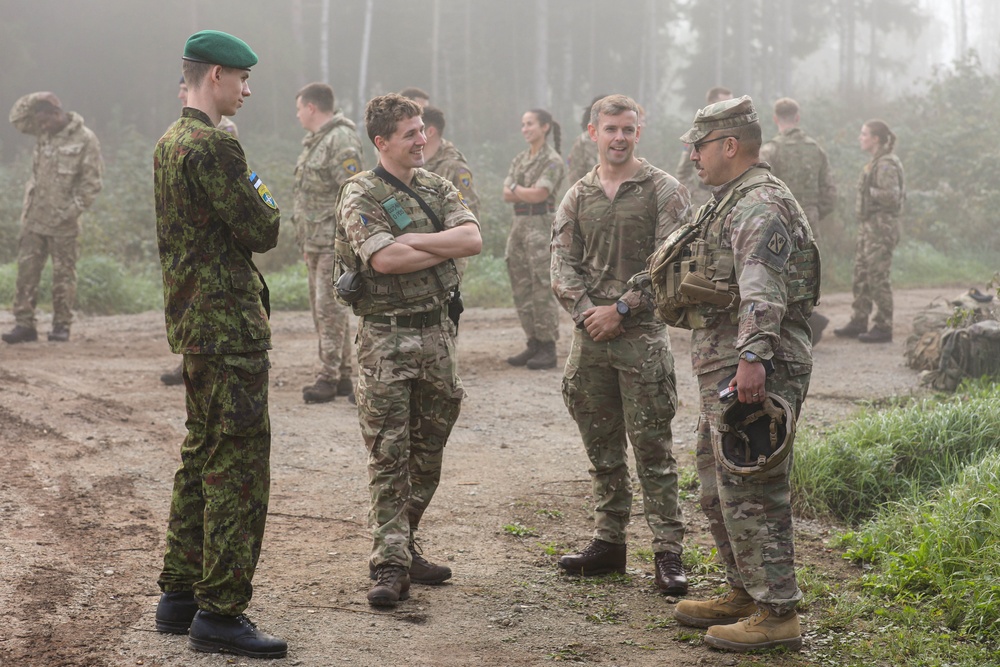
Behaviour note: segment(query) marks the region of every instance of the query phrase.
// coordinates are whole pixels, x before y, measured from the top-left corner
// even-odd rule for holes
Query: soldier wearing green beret
[[[269,251],[277,242],[281,214],[259,175],[249,169],[239,140],[218,127],[222,115],[233,115],[250,95],[247,79],[258,58],[244,42],[224,32],[202,31],[187,40],[182,70],[189,87],[187,106],[157,144],[154,154],[154,189],[168,341],[173,352],[183,354],[188,433],[181,450],[181,466],[175,473],[163,568],[157,583],[163,592],[156,613],[156,627],[159,632],[188,634],[191,648],[208,652],[228,652],[259,658],[285,657],[287,642],[258,630],[243,613],[251,600],[253,576],[260,553],[268,507],[270,436],[268,409],[268,351],[271,347],[267,288],[252,259],[252,253]]]
[[[31,175],[26,185],[19,240],[16,291],[13,306],[16,323],[14,329],[2,335],[3,341],[9,344],[37,341],[35,307],[41,275],[47,259],[51,255],[53,271],[52,285],[53,319],[48,341],[65,342],[69,340],[76,289],[76,264],[79,252],[80,215],[92,204],[102,187],[103,164],[98,140],[78,113],[64,111],[59,100],[52,92],[36,92],[21,97],[12,108],[9,120],[19,131],[36,136]]]
[[[677,248],[650,272],[667,278],[657,305],[662,314],[674,314],[671,324],[692,330],[692,367],[697,376],[701,403],[696,445],[696,459],[702,492],[701,503],[727,574],[730,592],[709,601],[681,601],[675,609],[675,619],[686,625],[709,628],[704,641],[713,647],[736,651],[782,646],[794,650],[801,646],[801,632],[795,608],[802,595],[796,583],[789,483],[791,456],[743,475],[732,471],[720,447],[719,422],[725,407],[719,393],[719,385],[733,387],[740,403],[761,404],[769,393],[781,397],[798,415],[811,378],[812,358],[808,319],[819,293],[818,256],[808,219],[787,187],[759,159],[761,128],[751,99],[746,96],[706,106],[697,113],[692,128],[680,139],[689,145],[697,176],[712,189],[712,199],[700,209],[695,222],[673,233],[663,248]],[[658,250],[650,264],[657,265]]]

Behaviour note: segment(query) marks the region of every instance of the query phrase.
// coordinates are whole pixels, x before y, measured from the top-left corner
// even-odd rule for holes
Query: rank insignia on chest
[[[276,203],[268,188],[256,173],[257,172],[251,172],[248,177],[252,186],[257,192],[263,202],[269,207],[273,209],[277,209]]]
[[[787,239],[779,233],[775,232],[767,244],[769,250],[776,255],[780,255],[782,252],[787,242]]]
[[[406,212],[402,205],[398,203],[395,197],[391,197],[381,204],[383,208],[393,221],[400,229],[404,229],[413,222]]]

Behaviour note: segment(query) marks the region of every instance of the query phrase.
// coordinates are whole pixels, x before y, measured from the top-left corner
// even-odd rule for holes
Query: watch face
[[[628,305],[620,301],[616,303],[616,309],[619,314],[624,316],[628,314],[630,309]]]

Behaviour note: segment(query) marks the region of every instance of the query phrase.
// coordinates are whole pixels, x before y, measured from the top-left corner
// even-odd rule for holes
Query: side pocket
[[[268,383],[270,363],[266,352],[238,355],[224,355],[224,366],[222,386],[218,387],[216,397],[220,404],[220,427],[224,433],[235,436],[247,437],[270,432],[268,408]]]

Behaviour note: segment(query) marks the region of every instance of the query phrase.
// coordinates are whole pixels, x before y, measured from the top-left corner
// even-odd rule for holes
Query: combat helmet
[[[736,475],[747,476],[767,471],[779,465],[791,452],[795,431],[795,416],[789,404],[781,397],[773,393],[768,393],[761,403],[743,403],[735,400],[723,413],[719,426],[720,437],[713,440],[717,459],[728,472]]]

